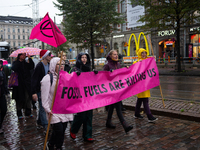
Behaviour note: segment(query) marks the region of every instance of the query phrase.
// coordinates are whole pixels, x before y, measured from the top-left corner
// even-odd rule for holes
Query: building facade
[[[105,57],[108,52],[112,49],[116,50],[121,54],[125,56],[136,56],[136,42],[141,44],[138,46],[141,48],[147,48],[146,39],[148,40],[148,46],[150,55],[155,55],[157,59],[158,58],[168,58],[166,57],[170,56],[170,58],[175,59],[177,53],[176,49],[177,45],[176,33],[174,29],[169,30],[157,31],[151,31],[151,34],[147,35],[149,34],[144,33],[145,36],[139,34],[143,32],[143,31],[138,29],[137,27],[133,28],[128,28],[128,24],[126,23],[122,23],[124,24],[117,25],[117,31],[112,32],[112,34],[105,39],[100,42],[102,43],[95,43],[94,48],[95,58],[98,58]],[[180,33],[180,51],[181,57],[200,57],[200,24],[193,24],[195,25],[188,26],[181,28]],[[115,10],[120,13],[121,13],[121,17],[124,17],[125,21],[127,21],[127,0],[119,0],[119,3]],[[74,50],[76,54],[80,51],[88,51],[88,49],[76,50],[76,44],[72,44],[73,46],[73,50]],[[130,35],[134,34],[136,38],[136,40]],[[128,46],[130,46],[130,51],[128,51]],[[129,39],[130,39],[130,43],[129,44]],[[151,50],[151,46],[152,44],[152,48]]]
[[[7,16],[0,16],[0,35],[1,41],[5,41],[9,43],[11,51],[24,46],[29,43],[29,46],[33,46],[32,40],[29,39],[31,31],[33,27],[32,18],[23,17]]]

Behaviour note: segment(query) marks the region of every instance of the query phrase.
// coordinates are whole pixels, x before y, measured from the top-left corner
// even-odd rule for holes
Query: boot
[[[122,125],[126,133],[133,129],[133,126],[129,126],[126,121],[123,121]]]
[[[115,128],[117,127],[113,125],[111,121],[111,119],[107,119],[106,126],[108,128],[116,129]]]

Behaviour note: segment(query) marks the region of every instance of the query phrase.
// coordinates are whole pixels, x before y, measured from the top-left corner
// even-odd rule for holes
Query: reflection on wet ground
[[[190,76],[191,77],[183,76],[160,76],[160,82],[164,98],[177,99],[193,101],[197,101],[200,102],[200,77]],[[160,97],[160,91],[159,87],[154,87],[156,88],[151,89],[151,96],[154,97]]]

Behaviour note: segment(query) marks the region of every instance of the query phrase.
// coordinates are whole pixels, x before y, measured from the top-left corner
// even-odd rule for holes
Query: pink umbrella
[[[8,64],[7,60],[1,59],[0,60],[4,61],[3,62],[3,66],[4,65]]]
[[[8,57],[17,57],[18,55],[18,54],[22,53],[26,53],[27,56],[28,54],[31,55],[39,55],[41,50],[42,49],[37,48],[27,47],[26,48],[22,48],[15,51],[11,53],[12,54]]]

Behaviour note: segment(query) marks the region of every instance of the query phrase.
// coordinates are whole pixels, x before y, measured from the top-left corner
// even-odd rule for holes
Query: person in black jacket
[[[20,53],[17,58],[16,61],[13,62],[12,67],[11,69],[18,74],[18,86],[13,87],[12,98],[15,99],[16,103],[17,115],[19,119],[23,119],[22,109],[25,109],[25,116],[33,117],[31,110],[31,101],[32,103],[31,94],[31,76],[30,69],[31,71],[34,67],[34,63],[32,59],[31,59],[29,54],[28,57],[27,61],[25,61],[26,55],[25,53]]]
[[[0,60],[0,134],[4,133],[3,132],[2,126],[4,118],[6,114],[7,110],[7,104],[5,96],[6,94],[10,94],[9,93],[7,86],[7,83],[6,76],[3,70],[3,62],[4,61]]]
[[[42,125],[44,129],[44,131],[45,133],[48,125],[48,122],[46,117],[46,113],[42,105],[41,96],[41,86],[40,82],[45,75],[49,72],[49,63],[51,59],[51,52],[48,50],[41,50],[40,53],[40,59],[42,59],[41,62],[38,63],[33,72],[31,80],[31,92],[33,101],[37,101],[38,99],[39,105],[39,114],[37,122],[38,125]]]
[[[76,114],[73,121],[72,125],[70,129],[70,136],[72,139],[76,139],[76,135],[78,132],[82,124],[83,124],[83,132],[82,136],[85,141],[89,142],[93,142],[95,140],[92,137],[92,126],[93,110],[90,110],[82,112]],[[91,67],[90,58],[88,54],[86,53],[79,53],[77,56],[76,60],[76,64],[72,71],[77,73],[78,77],[81,73],[82,72],[89,72],[91,71]],[[95,71],[93,72],[96,74],[99,72]]]

